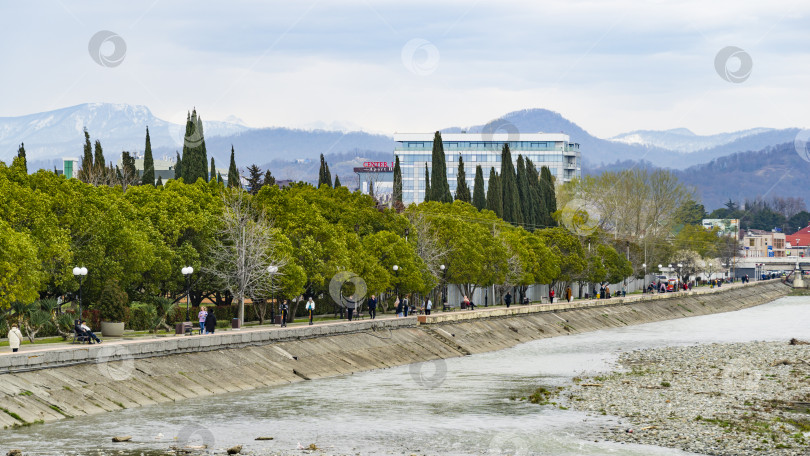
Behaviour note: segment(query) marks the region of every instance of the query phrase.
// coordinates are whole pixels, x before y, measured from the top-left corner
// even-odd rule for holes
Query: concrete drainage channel
[[[736,310],[769,302],[789,293],[790,288],[778,282],[771,281],[718,289],[699,293],[662,295],[630,302],[617,300],[557,305],[524,306],[449,313],[400,319],[380,320],[234,333],[201,337],[173,338],[144,342],[133,342],[14,355],[0,356],[0,426],[8,428],[191,398],[286,384],[383,368],[499,350],[538,339],[628,325]]]

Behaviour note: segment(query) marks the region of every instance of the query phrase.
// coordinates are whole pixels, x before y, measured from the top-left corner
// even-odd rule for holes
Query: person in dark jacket
[[[376,315],[377,301],[375,295],[371,295],[370,299],[368,301],[368,307],[370,319],[375,319]]]
[[[281,320],[281,327],[285,327],[287,326],[287,322],[289,307],[288,301],[285,299],[280,306]]]
[[[210,334],[214,334],[217,322],[213,310],[209,312],[206,317],[204,324],[206,333]]]
[[[509,308],[512,301],[512,297],[510,293],[508,291],[504,297],[504,301],[506,305],[507,308]]]

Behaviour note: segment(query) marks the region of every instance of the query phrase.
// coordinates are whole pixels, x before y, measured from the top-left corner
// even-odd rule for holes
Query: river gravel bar
[[[810,346],[799,341],[795,346],[786,340],[781,342],[760,342],[725,344],[711,344],[632,351],[620,355],[616,372],[591,378],[575,378],[573,387],[563,393],[562,399],[575,409],[623,418],[621,426],[599,428],[592,437],[621,442],[647,444],[675,448],[706,455],[810,455]]]

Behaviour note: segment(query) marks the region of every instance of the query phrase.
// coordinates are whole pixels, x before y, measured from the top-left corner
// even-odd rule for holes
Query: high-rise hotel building
[[[463,159],[468,187],[473,190],[476,167],[481,164],[485,183],[485,191],[488,184],[490,169],[494,167],[497,173],[501,174],[501,153],[504,143],[508,143],[515,166],[519,155],[529,158],[534,164],[539,172],[542,166],[547,166],[557,181],[562,183],[581,177],[581,158],[578,143],[571,143],[567,134],[545,133],[523,134],[511,133],[442,133],[442,139],[446,162],[447,176],[451,194],[455,195],[459,155]],[[423,202],[425,195],[425,166],[431,170],[434,133],[403,133],[394,135],[395,146],[394,157],[399,157],[403,183],[403,204]]]

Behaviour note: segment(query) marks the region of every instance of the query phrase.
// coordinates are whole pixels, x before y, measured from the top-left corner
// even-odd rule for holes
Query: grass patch
[[[20,421],[22,423],[26,423],[26,421],[22,419],[19,415],[4,408],[0,408],[0,411],[4,412],[16,420]]]
[[[671,387],[671,383],[667,381],[663,381],[659,384],[663,387],[667,388]]]
[[[530,403],[541,405],[547,405],[551,403],[550,399],[557,395],[562,388],[559,387],[554,390],[550,390],[544,387],[538,387],[535,391],[528,399]]]
[[[57,336],[58,337],[52,337],[37,339],[34,341],[33,345],[48,344],[57,343],[62,343],[66,341],[61,337]],[[0,346],[9,346],[8,340],[0,342]],[[21,342],[21,345],[32,345],[27,339]]]
[[[20,396],[31,396],[34,394],[30,391],[26,390],[19,393]]]

